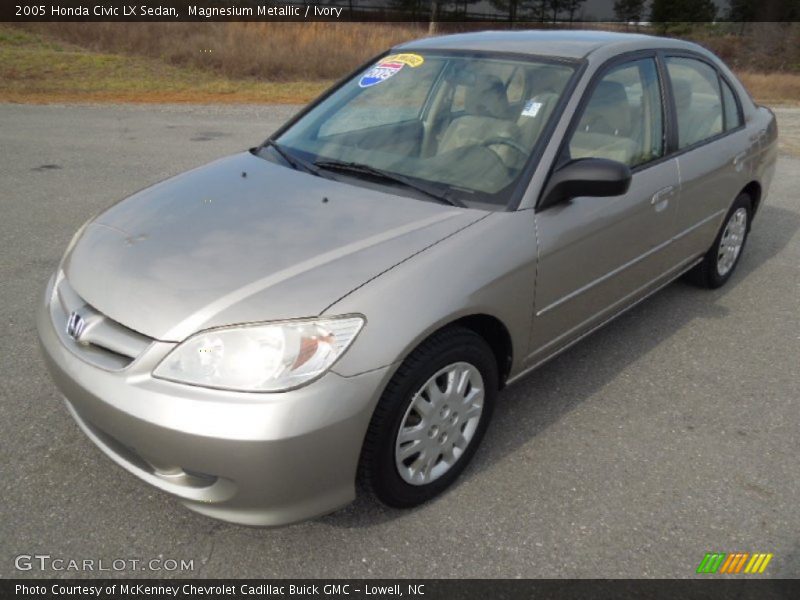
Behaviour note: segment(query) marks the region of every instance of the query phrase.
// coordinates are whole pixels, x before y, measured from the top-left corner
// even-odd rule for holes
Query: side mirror
[[[585,158],[571,161],[554,172],[550,178],[538,207],[540,210],[579,196],[600,197],[620,196],[628,191],[631,181],[631,172],[628,166],[616,161],[599,158]]]

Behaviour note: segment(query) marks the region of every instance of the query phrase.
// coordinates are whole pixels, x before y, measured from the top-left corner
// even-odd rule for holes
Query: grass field
[[[42,103],[59,102],[284,103],[306,103],[336,79],[387,47],[425,34],[424,28],[413,24],[317,23],[156,23],[141,25],[110,23],[42,23],[21,27],[0,24],[0,101]],[[770,104],[800,104],[800,73],[793,71],[761,73],[737,56],[725,37],[719,38],[723,43],[718,50],[732,65],[738,65],[741,79],[758,101]]]
[[[253,78],[232,78],[217,74],[211,70],[188,66],[174,66],[155,58],[95,51],[8,26],[0,26],[0,101],[27,103],[78,102],[261,103],[303,103],[316,96],[332,82],[325,80],[301,80],[263,81]]]
[[[760,73],[748,71],[741,71],[736,74],[758,102],[770,105],[774,104],[783,105],[800,105],[800,73]]]

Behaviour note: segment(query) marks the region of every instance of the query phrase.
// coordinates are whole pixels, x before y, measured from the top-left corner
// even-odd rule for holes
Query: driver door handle
[[[668,186],[653,194],[650,202],[655,208],[658,213],[667,207],[668,203],[674,192],[675,188],[674,186]]]

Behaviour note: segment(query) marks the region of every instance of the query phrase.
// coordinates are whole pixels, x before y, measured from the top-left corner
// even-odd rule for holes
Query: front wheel
[[[360,467],[360,478],[384,504],[396,507],[411,507],[422,503],[442,492],[458,477],[473,456],[489,423],[498,386],[497,364],[491,349],[479,335],[465,328],[455,327],[437,333],[413,351],[398,369],[385,390],[372,418],[362,452]]]
[[[737,266],[749,232],[752,213],[752,204],[749,196],[741,193],[734,202],[712,246],[698,265],[688,273],[689,279],[701,287],[718,288],[725,284],[731,276]]]

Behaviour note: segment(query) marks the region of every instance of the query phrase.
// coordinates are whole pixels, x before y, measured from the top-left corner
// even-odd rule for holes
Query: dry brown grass
[[[757,101],[766,104],[800,104],[800,73],[758,73],[745,71],[737,73],[742,82]]]
[[[229,78],[204,69],[188,66],[174,66],[153,58],[87,50],[77,45],[58,41],[16,28],[0,24],[0,101],[35,103],[68,102],[144,102],[194,103],[306,103],[330,85],[331,80],[261,81],[254,78]]]
[[[424,28],[410,24],[356,23],[267,23],[221,22],[216,23],[153,23],[143,24],[109,23],[43,23],[26,25],[26,29],[50,38],[78,45],[89,50],[155,58],[174,66],[204,69],[229,78],[254,78],[264,81],[311,80],[328,80],[340,77],[388,47],[424,35]]]
[[[0,25],[0,100],[20,102],[85,101],[102,102],[309,102],[334,80],[389,46],[425,35],[425,27],[413,24],[363,23],[229,23],[42,23],[17,26]],[[800,30],[800,25],[750,24],[743,37],[728,29],[694,28],[684,33],[715,50],[740,73],[744,83],[759,102],[800,105],[800,65],[793,62],[800,52],[792,43]],[[755,56],[779,71],[766,74],[752,67]],[[769,37],[769,43],[756,44],[758,38]],[[768,51],[777,54],[768,60],[763,54]],[[457,29],[455,22],[445,29]]]
[[[800,23],[719,23],[714,25],[704,24],[694,24],[687,33],[681,36],[706,46],[720,57],[733,69],[739,71],[774,72],[800,72]]]

